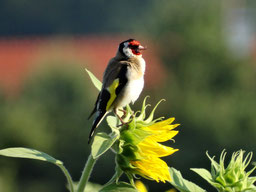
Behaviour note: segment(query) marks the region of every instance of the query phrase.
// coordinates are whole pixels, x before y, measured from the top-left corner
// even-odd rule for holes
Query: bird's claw
[[[123,114],[122,118],[123,118],[127,115],[127,111],[123,109],[117,109],[122,112],[123,112]]]

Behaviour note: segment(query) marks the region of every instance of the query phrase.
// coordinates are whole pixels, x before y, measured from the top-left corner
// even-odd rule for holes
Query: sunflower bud
[[[229,163],[227,167],[225,168],[224,164],[226,153],[225,151],[222,152],[220,158],[219,163],[217,163],[214,159],[214,157],[210,157],[207,152],[208,157],[211,161],[211,174],[209,174],[209,177],[205,178],[208,182],[214,186],[220,192],[251,192],[256,191],[256,187],[253,183],[256,181],[256,177],[250,177],[251,173],[256,169],[256,166],[249,171],[248,172],[244,171],[249,164],[252,158],[252,152],[248,153],[246,157],[244,159],[244,151],[241,150],[234,153],[233,154]],[[207,174],[201,174],[202,178],[203,177]],[[197,171],[195,171],[199,174],[201,173]]]

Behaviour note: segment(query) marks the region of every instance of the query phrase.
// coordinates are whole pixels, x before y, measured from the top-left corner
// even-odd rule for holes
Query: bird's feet
[[[132,117],[128,122],[124,122],[124,121],[120,116],[116,114],[116,115],[119,119],[121,123],[121,124],[116,127],[119,127],[125,125],[126,125],[130,124],[133,120],[135,116],[134,113],[130,116]],[[119,110],[121,111],[125,113],[127,112],[124,110]],[[123,117],[127,114],[125,114],[121,117]]]
[[[126,110],[122,109],[117,109],[122,112],[123,112],[122,118],[124,118],[126,116],[127,112]]]

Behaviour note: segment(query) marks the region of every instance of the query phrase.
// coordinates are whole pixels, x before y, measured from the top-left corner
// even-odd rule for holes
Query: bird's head
[[[134,39],[130,39],[125,41],[124,41],[120,43],[119,48],[119,52],[126,57],[130,58],[133,57],[137,57],[142,55],[141,51],[147,49],[141,45],[139,41],[137,41]]]

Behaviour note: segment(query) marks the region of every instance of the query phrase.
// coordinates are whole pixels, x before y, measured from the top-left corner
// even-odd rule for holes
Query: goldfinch
[[[122,118],[117,114],[117,109],[123,107],[132,102],[133,103],[137,100],[144,86],[144,76],[146,64],[144,58],[143,60],[141,51],[147,49],[141,45],[140,42],[133,39],[129,39],[120,43],[118,50],[115,57],[110,60],[106,69],[103,76],[103,81],[102,88],[99,94],[93,110],[88,119],[96,112],[96,115],[90,132],[88,144],[93,136],[96,127],[97,128],[108,112],[113,111],[124,125]]]

